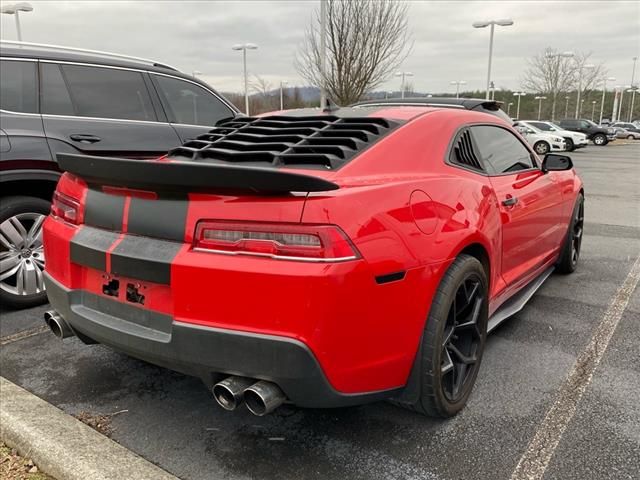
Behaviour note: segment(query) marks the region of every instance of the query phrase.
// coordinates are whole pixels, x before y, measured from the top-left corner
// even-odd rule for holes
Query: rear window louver
[[[458,164],[466,166],[480,171],[484,170],[474,151],[469,130],[465,130],[458,138],[453,149],[453,156],[452,161]]]
[[[241,163],[261,166],[314,168],[332,170],[339,168],[360,152],[400,124],[383,118],[367,117],[349,117],[345,118],[327,115],[298,117],[292,116],[244,117],[224,121],[208,132],[169,152],[169,157],[212,163]]]

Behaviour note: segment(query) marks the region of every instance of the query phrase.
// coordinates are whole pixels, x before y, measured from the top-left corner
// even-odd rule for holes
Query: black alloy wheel
[[[470,379],[474,379],[479,357],[479,349],[483,339],[479,324],[479,320],[485,300],[481,287],[481,279],[472,272],[463,281],[458,288],[451,304],[447,318],[442,343],[442,349],[441,380],[444,394],[448,401],[454,403],[460,401],[468,386]]]

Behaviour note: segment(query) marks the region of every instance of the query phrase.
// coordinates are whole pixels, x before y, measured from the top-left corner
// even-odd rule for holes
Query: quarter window
[[[499,127],[491,126],[472,126],[471,129],[480,155],[487,169],[493,174],[503,174],[523,170],[530,169],[535,167],[530,152],[517,138],[514,134],[507,130]]]
[[[38,113],[37,98],[36,63],[29,61],[20,61],[2,60],[0,63],[0,108],[6,110],[25,113]]]
[[[60,65],[63,79],[68,88],[76,115],[81,116],[132,120],[140,120],[153,121],[157,120],[145,82],[140,72],[107,68],[72,65]]]
[[[70,95],[65,83],[59,66],[55,64],[41,63],[41,110],[43,114],[66,115],[75,115],[75,113]]]
[[[233,112],[221,101],[205,89],[192,83],[173,78],[159,75],[155,77],[159,86],[170,121],[174,123],[209,126],[213,126],[219,121],[233,116]]]

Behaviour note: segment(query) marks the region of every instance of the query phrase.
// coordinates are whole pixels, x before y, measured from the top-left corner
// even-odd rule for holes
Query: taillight
[[[241,254],[270,257],[278,259],[323,262],[336,262],[356,259],[361,256],[343,231],[338,226],[328,225],[272,224],[256,222],[202,221],[197,224],[194,240],[194,249],[230,254]]]
[[[54,193],[51,208],[51,215],[71,224],[77,224],[81,223],[80,212],[80,206],[79,202],[68,196],[57,191]]]

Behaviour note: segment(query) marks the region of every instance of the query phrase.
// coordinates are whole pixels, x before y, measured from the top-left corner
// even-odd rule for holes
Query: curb
[[[147,480],[178,480],[177,478],[64,412],[4,378],[0,376],[0,437],[4,443],[30,458],[45,472],[59,480],[121,480],[126,479]]]

